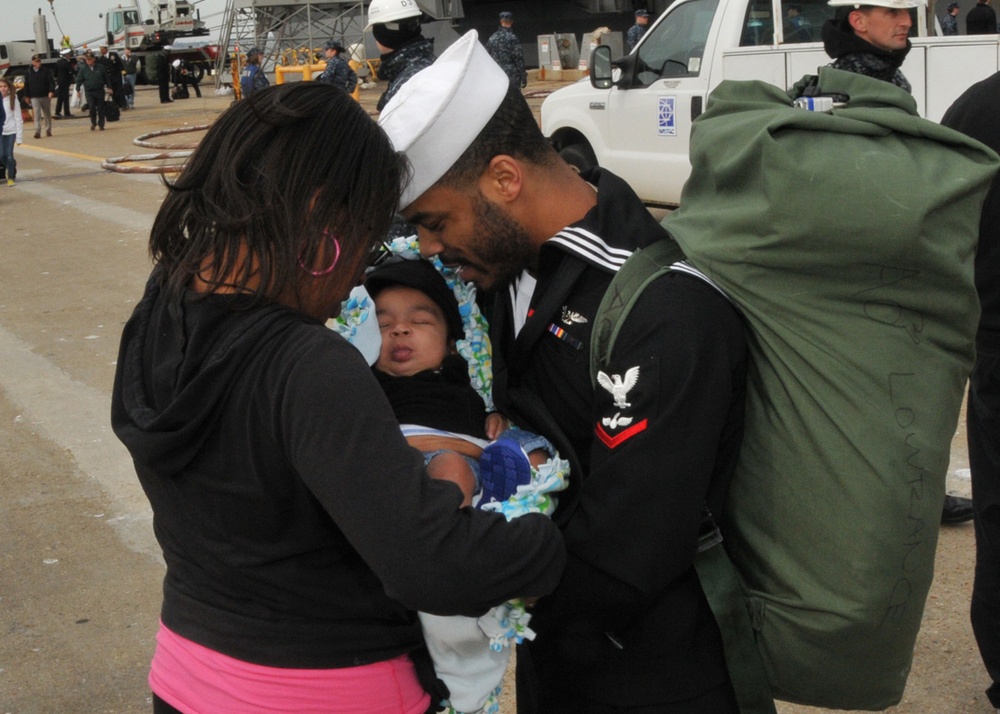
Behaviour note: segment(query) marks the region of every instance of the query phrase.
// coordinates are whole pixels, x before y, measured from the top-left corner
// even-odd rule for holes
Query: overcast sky
[[[111,7],[137,5],[145,19],[150,17],[150,0],[55,0],[50,4],[48,0],[0,0],[0,41],[33,39],[33,19],[40,9],[48,22],[49,35],[58,49],[61,26],[63,33],[69,35],[75,47],[104,35],[104,21],[101,16]],[[217,37],[217,29],[221,22],[227,0],[203,0],[195,5],[212,32],[213,37]]]

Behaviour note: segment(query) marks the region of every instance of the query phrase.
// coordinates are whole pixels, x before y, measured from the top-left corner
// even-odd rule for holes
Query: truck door
[[[106,22],[107,40],[109,45],[114,46],[124,45],[125,41],[124,11],[120,8],[109,10],[106,17]]]
[[[606,166],[625,179],[644,201],[655,201],[655,195],[679,195],[681,186],[690,172],[688,156],[691,122],[702,112],[709,85],[711,32],[719,5],[719,0],[680,0],[647,33],[625,64],[622,80],[608,95],[609,116],[613,117],[611,129],[611,155]]]

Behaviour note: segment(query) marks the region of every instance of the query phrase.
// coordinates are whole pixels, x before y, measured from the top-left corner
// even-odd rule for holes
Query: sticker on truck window
[[[658,97],[658,136],[677,136],[677,129],[675,111],[675,107],[676,97]]]

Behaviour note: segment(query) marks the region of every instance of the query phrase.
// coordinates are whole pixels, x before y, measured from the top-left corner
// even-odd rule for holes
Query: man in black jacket
[[[997,20],[995,11],[989,6],[990,0],[979,0],[978,4],[966,15],[966,31],[968,35],[979,34],[993,34],[997,33]]]
[[[169,103],[173,101],[170,97],[170,84],[172,69],[169,58],[169,46],[164,46],[162,50],[156,55],[156,62],[155,69],[157,80],[159,97],[160,103]]]
[[[134,108],[135,91],[139,66],[139,59],[132,51],[130,47],[124,48],[124,55],[122,59],[125,73],[125,93],[128,109]]]
[[[74,78],[73,68],[69,58],[73,51],[66,48],[60,51],[60,58],[56,64],[56,90],[57,100],[54,119],[71,118],[70,103],[70,93]]]
[[[553,516],[565,536],[569,558],[559,587],[536,604],[531,624],[538,637],[518,650],[518,712],[549,714],[631,712],[736,713],[737,707],[724,660],[720,634],[693,567],[704,508],[720,516],[742,436],[747,357],[743,325],[733,306],[696,271],[673,271],[648,286],[620,328],[602,383],[618,387],[593,386],[589,370],[589,344],[597,307],[616,271],[634,250],[669,238],[626,183],[604,170],[581,176],[560,159],[543,136],[521,94],[470,31],[427,69],[415,75],[381,112],[380,123],[414,170],[401,202],[403,216],[418,226],[421,252],[458,268],[460,277],[496,294],[491,324],[495,402],[517,425],[548,437],[571,464],[570,484]]]
[[[105,127],[105,98],[106,90],[112,89],[105,64],[98,61],[89,49],[84,55],[84,64],[78,68],[76,86],[78,93],[83,89],[89,110],[92,131],[99,127],[102,132]]]
[[[51,99],[55,96],[56,85],[52,72],[46,67],[42,66],[42,56],[37,54],[32,56],[31,65],[27,73],[25,87],[25,95],[33,113],[35,131],[34,138],[39,139],[41,135],[43,117],[45,124],[45,133],[47,137],[52,137]]]
[[[976,550],[976,563],[971,602],[971,622],[981,654],[992,684],[986,692],[991,703],[1000,713],[1000,389],[1000,227],[1000,179],[995,179],[984,203],[980,224],[979,243],[975,258],[975,280],[982,308],[976,340],[977,359],[970,381],[967,405],[967,434],[971,469]],[[1000,72],[970,87],[946,112],[941,123],[977,139],[996,151],[1000,148]]]

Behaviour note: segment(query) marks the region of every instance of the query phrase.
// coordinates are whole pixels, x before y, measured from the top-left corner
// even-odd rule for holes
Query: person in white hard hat
[[[173,77],[178,98],[189,98],[189,88],[193,88],[198,98],[202,97],[197,76],[193,68],[189,65],[187,61],[182,59],[175,59],[171,65],[173,69]]]
[[[372,0],[368,10],[368,24],[366,28],[371,30],[381,55],[379,77],[388,81],[388,86],[375,107],[380,112],[403,84],[419,71],[431,65],[435,58],[433,40],[422,36],[420,20],[422,13],[415,0]]]
[[[910,83],[899,69],[911,47],[908,37],[912,24],[911,9],[921,5],[921,0],[871,0],[863,4],[847,0],[829,0],[829,5],[837,8],[837,16],[823,25],[822,34],[825,52],[833,59],[832,67],[872,77],[893,83],[907,91],[911,91]]]
[[[859,4],[846,0],[829,0],[828,4],[837,8],[837,16],[823,25],[824,50],[835,60],[830,66],[889,82],[910,93],[912,87],[900,68],[911,46],[908,36],[912,24],[911,9],[921,5],[923,0],[872,0],[866,4]],[[971,499],[946,494],[943,504],[941,524],[956,525],[973,519],[973,505]]]

